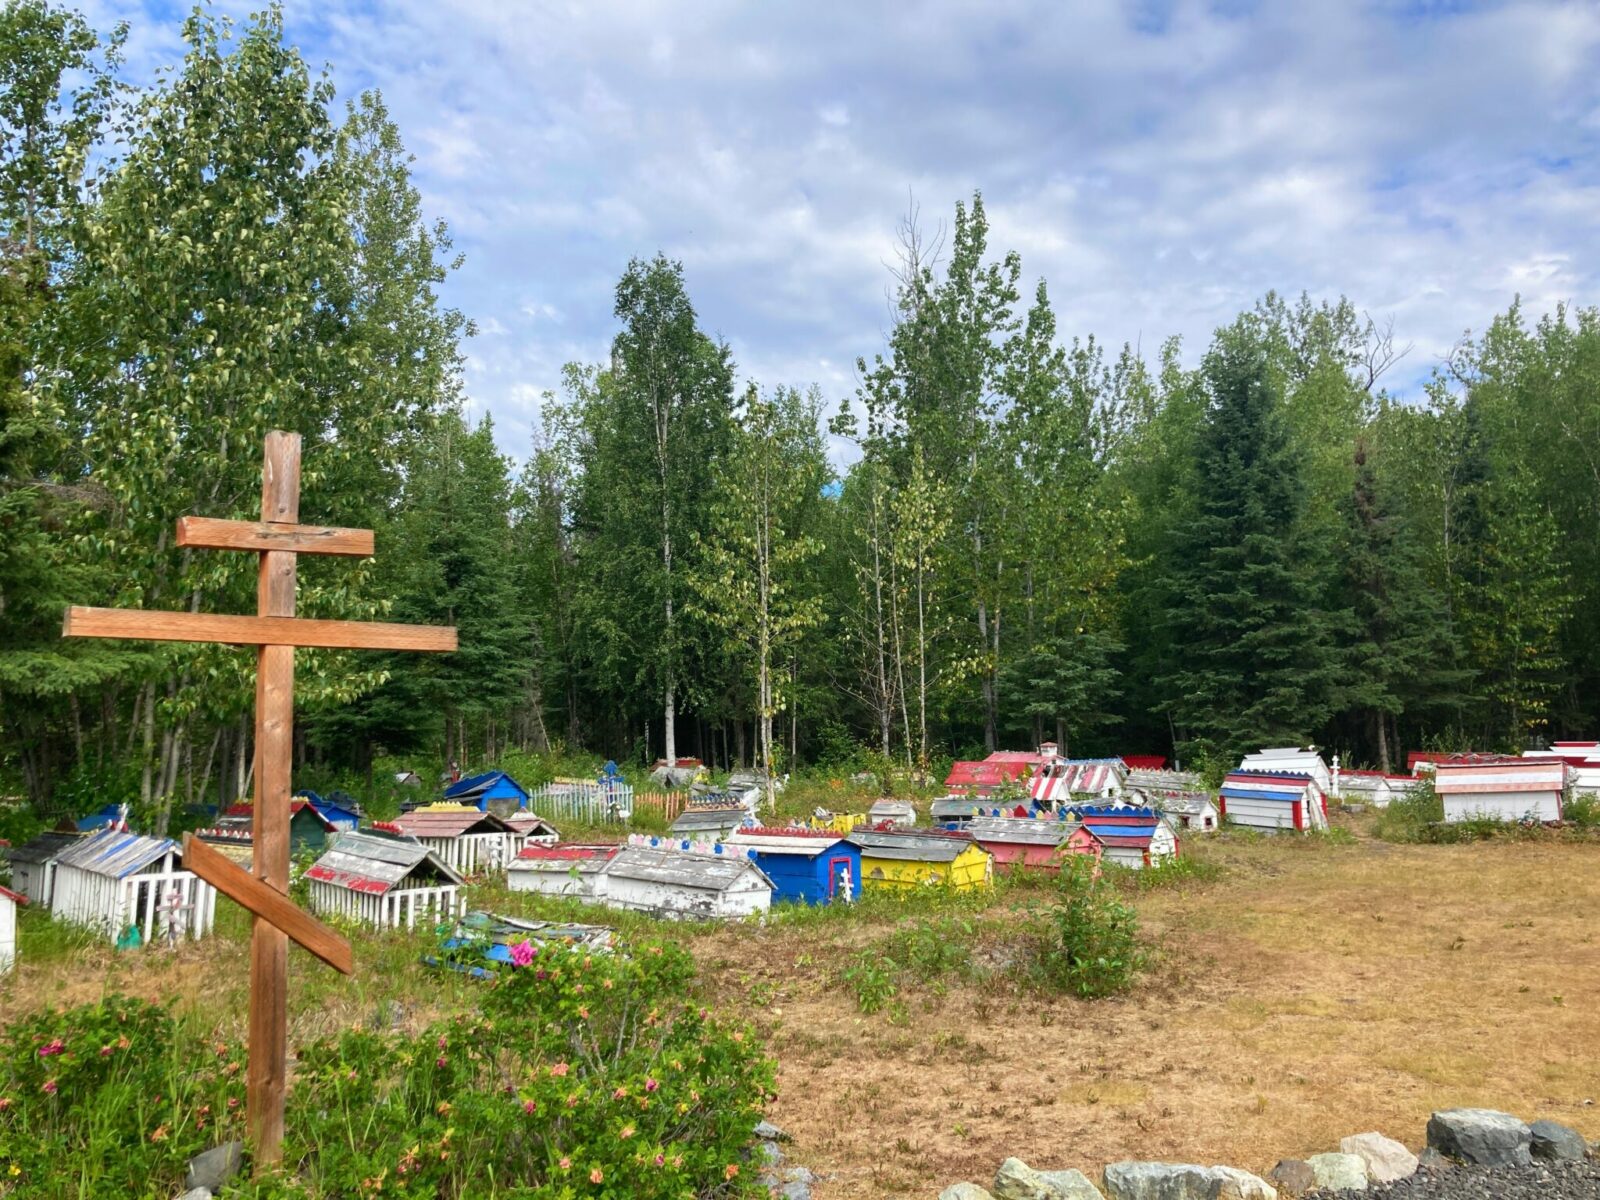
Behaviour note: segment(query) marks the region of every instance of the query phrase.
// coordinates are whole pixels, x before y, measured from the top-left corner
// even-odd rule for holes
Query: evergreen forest
[[[0,788],[46,819],[124,798],[159,813],[248,794],[254,658],[226,647],[62,641],[68,603],[216,612],[253,611],[254,560],[174,546],[177,516],[255,517],[264,433],[280,427],[305,437],[303,522],[376,529],[375,560],[301,560],[301,614],[457,625],[461,651],[440,657],[302,650],[297,659],[297,756],[305,771],[359,777],[399,756],[426,775],[499,762],[508,752],[597,754],[629,767],[667,756],[791,768],[886,766],[939,776],[947,759],[1056,740],[1069,755],[1152,754],[1211,769],[1259,746],[1314,742],[1353,766],[1403,770],[1409,749],[1517,750],[1600,729],[1600,309],[1525,312],[1512,294],[1417,389],[1391,394],[1406,330],[1342,297],[1305,295],[1288,279],[1197,345],[1114,346],[1058,324],[1047,283],[991,235],[982,195],[938,198],[938,218],[882,216],[900,251],[887,276],[894,318],[849,395],[825,394],[804,379],[750,379],[694,307],[694,267],[644,247],[616,268],[613,337],[606,361],[569,363],[529,445],[507,445],[489,420],[468,420],[462,358],[473,320],[440,299],[457,259],[448,230],[424,211],[402,136],[377,93],[346,101],[288,45],[276,9],[231,28],[202,9],[185,24],[186,57],[152,86],[131,88],[118,71],[126,29],[96,29],[69,7],[21,0],[0,14]]]

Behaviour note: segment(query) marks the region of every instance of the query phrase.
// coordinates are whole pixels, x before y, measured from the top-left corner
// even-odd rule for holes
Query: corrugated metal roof
[[[1000,786],[1005,783],[1021,780],[1029,771],[1030,763],[1007,761],[958,761],[953,764],[945,785],[951,789],[972,789],[985,790]]]
[[[1068,839],[1077,827],[1075,823],[1056,819],[998,818],[983,817],[973,819],[964,828],[978,843],[991,842],[1007,844],[1058,845]]]
[[[57,858],[58,867],[67,866],[104,876],[120,879],[135,874],[163,858],[168,853],[179,849],[177,842],[107,828],[62,851]]]
[[[771,887],[771,881],[751,860],[742,856],[697,854],[639,846],[628,846],[621,849],[604,867],[605,876],[719,892],[725,891],[753,875]]]
[[[513,778],[503,771],[492,771],[466,777],[447,787],[442,794],[449,799],[467,799],[480,797],[502,780],[506,782],[523,797],[528,796],[526,790]]]
[[[64,850],[80,841],[84,834],[48,831],[21,845],[7,849],[4,853],[7,860],[13,863],[45,863],[56,857]]]
[[[339,835],[332,845],[306,873],[310,878],[361,893],[386,894],[414,875],[429,877],[428,882],[439,880],[460,885],[465,880],[433,852],[416,841],[402,837],[385,836],[380,833],[347,831]]]
[[[789,854],[807,857],[815,857],[831,850],[846,839],[835,831],[757,827],[733,831],[725,840],[725,845],[735,849],[753,849],[770,853]]]
[[[685,833],[730,830],[738,827],[750,813],[743,805],[687,808],[668,826],[672,833]]]
[[[1124,788],[1131,790],[1184,793],[1205,791],[1202,778],[1196,773],[1162,770],[1136,769],[1129,772],[1124,782]]]
[[[1500,758],[1473,762],[1439,763],[1436,768],[1435,787],[1440,795],[1504,792],[1561,792],[1567,784],[1567,765],[1559,759]]]
[[[951,862],[974,843],[970,835],[929,831],[893,831],[857,828],[845,838],[871,857],[936,862]]]
[[[504,819],[519,836],[559,836],[556,828],[548,820],[531,813],[521,812]]]
[[[384,824],[405,835],[420,838],[448,839],[473,834],[505,833],[514,831],[508,823],[491,813],[469,808],[459,810],[422,808],[401,815]]]
[[[869,808],[868,817],[870,822],[875,823],[886,820],[896,821],[901,820],[915,821],[917,816],[914,804],[906,801],[892,800],[878,800]]]

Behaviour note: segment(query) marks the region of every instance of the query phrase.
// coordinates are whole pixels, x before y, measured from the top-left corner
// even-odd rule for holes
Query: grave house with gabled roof
[[[331,836],[341,832],[338,826],[309,799],[301,798],[290,801],[290,840],[291,854],[306,851],[320,851],[328,842]],[[253,803],[238,803],[225,810],[224,817],[240,819],[246,822],[253,821]]]
[[[1083,827],[1097,839],[1102,848],[1101,860],[1136,869],[1153,866],[1179,854],[1179,842],[1159,812],[1152,809],[1121,806],[1083,806],[1074,810]]]
[[[342,832],[307,871],[311,909],[320,915],[341,917],[379,928],[415,927],[419,919],[425,922],[457,916],[461,907],[460,891],[466,880],[436,853],[416,839],[376,830]]]
[[[22,844],[5,851],[11,874],[11,886],[33,903],[48,910],[52,902],[57,861],[60,853],[81,841],[85,834],[55,830],[42,833]]]
[[[0,884],[0,978],[12,971],[16,958],[17,934],[17,914],[19,909],[29,903],[29,897]]]
[[[635,910],[670,919],[710,919],[749,916],[769,910],[774,890],[772,882],[756,864],[744,856],[730,853],[700,853],[627,844],[606,862],[597,879],[599,902],[609,907]]]
[[[743,853],[764,871],[773,885],[773,901],[814,904],[859,897],[861,885],[861,850],[837,832],[790,827],[754,827],[735,830],[723,843],[730,852]]]
[[[1522,756],[1527,759],[1558,759],[1566,764],[1568,784],[1574,795],[1600,796],[1600,742],[1590,741],[1555,741],[1549,750],[1527,750]]]
[[[1219,807],[1226,822],[1266,832],[1319,830],[1328,828],[1324,792],[1310,773],[1240,769],[1230,772],[1225,778],[1219,793]]]
[[[443,797],[448,802],[475,807],[482,811],[487,811],[491,802],[502,802],[516,809],[524,809],[528,806],[529,792],[505,771],[488,771],[464,778],[450,785],[444,790]]]
[[[863,888],[899,889],[938,885],[959,891],[982,888],[992,885],[992,858],[965,832],[934,830],[898,830],[879,826],[855,828],[847,838],[860,849]]]
[[[213,887],[182,867],[180,846],[174,841],[132,833],[124,829],[107,828],[62,851],[57,858],[51,910],[57,919],[93,929],[115,942],[131,927],[137,929],[143,945],[172,929],[178,938],[199,938],[212,931],[217,893]]]
[[[514,827],[493,812],[480,810],[469,805],[433,804],[404,813],[387,822],[375,823],[374,828],[415,838],[434,852],[455,871],[464,876],[486,871],[503,870],[513,853],[516,836]]]
[[[508,890],[527,891],[593,900],[597,897],[599,873],[620,848],[617,844],[580,845],[576,844],[560,844],[553,846],[526,846],[507,864],[506,877]]]
[[[514,854],[529,846],[552,846],[560,841],[559,832],[553,824],[533,812],[523,811],[503,817],[512,830],[511,843]]]
[[[1438,762],[1433,783],[1442,803],[1444,822],[1453,823],[1482,818],[1505,822],[1554,822],[1562,820],[1564,795],[1568,780],[1566,763],[1560,759],[1477,756],[1468,761]]]
[[[965,824],[964,829],[980,847],[990,854],[997,868],[1026,868],[1057,869],[1063,855],[1070,852],[1066,845],[1076,827],[1075,823],[1058,817],[1038,818],[994,817],[984,816],[975,818]]]
[[[679,838],[716,840],[724,837],[747,822],[754,823],[749,809],[740,802],[729,801],[690,802],[669,826],[669,834]]]

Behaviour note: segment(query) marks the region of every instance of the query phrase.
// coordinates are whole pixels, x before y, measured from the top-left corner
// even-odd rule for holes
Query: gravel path
[[[1460,1167],[1436,1173],[1424,1169],[1405,1181],[1372,1187],[1364,1193],[1319,1192],[1309,1194],[1324,1200],[1347,1200],[1358,1195],[1367,1200],[1444,1200],[1600,1200],[1600,1163],[1590,1162],[1537,1163],[1531,1167],[1497,1168]]]

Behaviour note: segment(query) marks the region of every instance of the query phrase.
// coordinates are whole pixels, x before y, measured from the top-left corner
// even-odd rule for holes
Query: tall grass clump
[[[1146,964],[1148,958],[1139,942],[1137,913],[1119,897],[1116,885],[1091,857],[1075,856],[1065,862],[1058,877],[1058,899],[1047,915],[1036,957],[1035,972],[1039,983],[1050,989],[1068,992],[1084,999],[1097,999],[1129,990]]]

